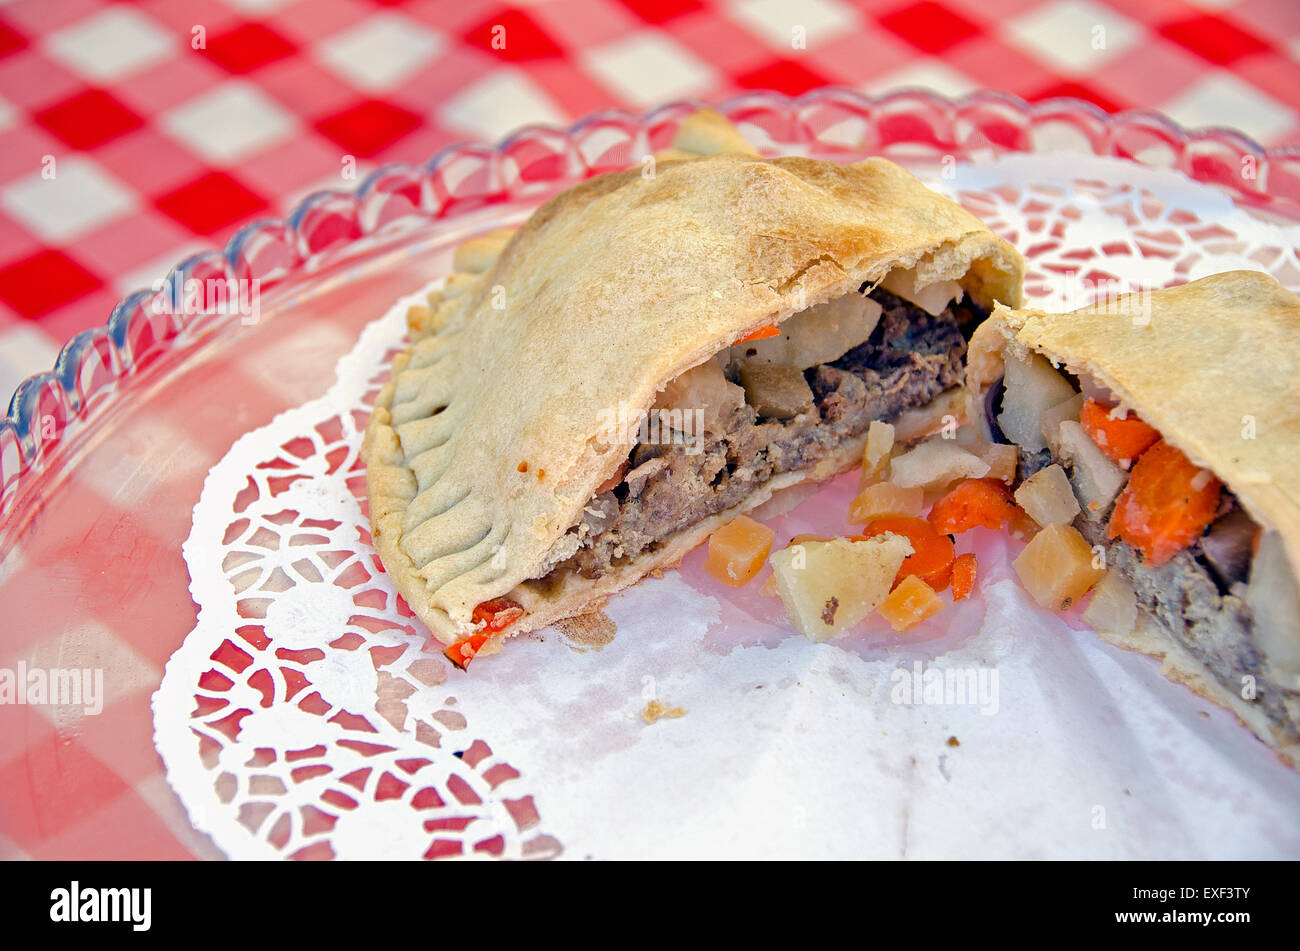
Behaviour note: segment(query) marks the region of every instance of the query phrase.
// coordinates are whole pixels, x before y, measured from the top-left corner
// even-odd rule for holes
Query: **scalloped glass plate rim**
[[[809,107],[842,104],[870,124],[911,104],[942,112],[953,122],[980,107],[1001,107],[1018,116],[1026,126],[1074,115],[1105,132],[1090,142],[1096,154],[1116,155],[1116,131],[1128,128],[1150,131],[1183,150],[1201,142],[1232,149],[1259,165],[1280,161],[1294,165],[1300,178],[1300,147],[1265,148],[1239,131],[1218,126],[1189,130],[1156,111],[1134,110],[1111,114],[1084,100],[1062,97],[1031,104],[1012,94],[984,89],[955,99],[921,89],[901,89],[875,97],[846,87],[831,86],[793,97],[773,92],[748,92],[716,104],[694,99],[672,101],[641,113],[614,108],[591,113],[566,128],[548,125],[523,126],[493,146],[463,142],[446,146],[421,166],[392,163],[378,167],[352,190],[317,191],[303,198],[285,218],[261,218],[242,227],[221,250],[211,249],[184,258],[154,289],[130,293],[115,306],[105,325],[76,333],[62,348],[53,368],[19,383],[0,422],[0,526],[8,521],[21,476],[48,459],[32,443],[31,423],[40,416],[23,412],[26,404],[38,404],[43,391],[53,387],[86,434],[115,400],[88,407],[78,397],[76,383],[88,352],[104,360],[99,348],[106,344],[111,386],[138,369],[129,349],[132,317],[147,301],[156,316],[173,318],[188,282],[205,267],[233,277],[247,264],[241,257],[258,238],[276,235],[293,241],[296,258],[288,269],[265,280],[278,290],[304,279],[315,279],[365,252],[398,242],[420,226],[460,217],[489,204],[496,206],[606,170],[585,163],[573,143],[586,133],[612,123],[635,124],[642,143],[651,129],[708,105],[739,122],[754,109],[784,109],[798,127],[800,114]],[[432,198],[429,176],[460,158],[486,160],[499,179],[499,164],[514,148],[535,138],[561,136],[567,145],[562,172],[511,191],[499,182],[470,207],[445,214],[456,202]],[[355,207],[356,231],[313,250],[306,230],[313,212],[329,202],[342,200]],[[395,179],[420,189],[418,202],[408,201],[410,211],[365,230],[363,203],[374,196],[402,196],[400,191],[384,191],[382,184]],[[1287,216],[1300,221],[1300,204],[1262,190],[1251,191],[1196,177],[1194,169],[1178,166],[1189,177],[1221,188],[1249,205],[1271,204]],[[982,145],[1000,154],[1035,151],[985,140]],[[159,342],[163,350],[185,335],[178,333]],[[782,141],[789,146],[812,139],[812,135]],[[71,447],[55,444],[55,458]],[[204,337],[189,340],[196,351]],[[1155,164],[1119,154],[1137,164]],[[1096,151],[1098,144],[1111,147],[1109,152]]]

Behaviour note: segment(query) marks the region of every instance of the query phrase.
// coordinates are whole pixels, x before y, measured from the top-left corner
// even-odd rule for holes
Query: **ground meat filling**
[[[1253,615],[1242,597],[1224,590],[1205,561],[1198,542],[1160,566],[1153,566],[1123,540],[1105,538],[1104,520],[1094,522],[1080,516],[1075,523],[1090,545],[1104,545],[1108,567],[1118,570],[1136,592],[1139,606],[1157,617],[1180,645],[1196,658],[1226,690],[1240,695],[1246,675],[1253,678],[1256,685],[1255,703],[1263,707],[1270,722],[1286,728],[1293,742],[1300,739],[1300,706],[1294,694],[1269,676],[1269,666],[1255,647]]]
[[[813,409],[788,420],[765,419],[745,404],[705,434],[702,451],[692,454],[682,445],[640,444],[631,452],[626,480],[588,503],[583,520],[569,532],[580,539],[578,550],[555,568],[572,571],[589,578],[600,577],[613,566],[622,565],[708,517],[738,504],[774,475],[811,468],[851,438],[862,435],[872,420],[892,420],[909,408],[921,406],[960,382],[967,337],[982,314],[969,304],[955,304],[937,318],[878,288],[871,296],[883,306],[881,318],[870,338],[832,363],[812,367],[803,373],[813,395]]]

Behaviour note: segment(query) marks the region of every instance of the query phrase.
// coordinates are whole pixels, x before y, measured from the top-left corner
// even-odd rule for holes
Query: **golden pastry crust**
[[[957,279],[978,304],[1019,304],[1023,263],[1018,253],[968,213],[884,159],[844,165],[801,158],[765,159],[734,153],[660,163],[652,176],[638,169],[592,178],[549,201],[518,230],[485,271],[459,275],[412,325],[414,345],[394,361],[393,380],[380,394],[364,443],[374,543],[400,592],[441,641],[451,643],[471,630],[474,606],[507,595],[530,612],[508,630],[509,635],[544,626],[679,559],[720,524],[786,485],[833,474],[856,464],[862,445],[849,446],[813,473],[788,473],[756,492],[752,499],[685,532],[650,557],[593,581],[576,577],[554,592],[520,584],[538,573],[554,543],[578,518],[595,490],[626,458],[628,445],[603,442],[601,421],[622,404],[632,412],[649,407],[666,382],[761,326],[884,277],[893,267],[917,267],[923,281]]]

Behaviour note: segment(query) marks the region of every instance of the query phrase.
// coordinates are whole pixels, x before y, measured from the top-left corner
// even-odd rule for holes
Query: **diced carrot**
[[[1108,537],[1119,537],[1142,553],[1154,567],[1163,564],[1198,539],[1212,521],[1219,504],[1221,483],[1208,472],[1196,466],[1178,449],[1161,440],[1145,451],[1134,465],[1128,483],[1118,497],[1108,527]]]
[[[965,479],[934,504],[928,516],[929,523],[942,534],[959,534],[978,526],[997,530],[1005,522],[1015,522],[1020,511],[1007,484],[997,478]]]
[[[444,655],[456,666],[462,670],[467,670],[470,663],[478,651],[487,640],[490,635],[486,632],[480,632],[466,637],[447,647],[444,651]]]
[[[523,617],[526,613],[518,603],[506,598],[496,598],[480,604],[473,610],[472,619],[475,624],[484,623],[486,631],[493,632],[498,632]]]
[[[905,631],[934,615],[944,607],[943,602],[932,588],[915,575],[908,575],[887,597],[877,609],[895,631]]]
[[[714,578],[730,586],[737,587],[744,585],[760,571],[770,552],[775,536],[771,529],[744,515],[740,515],[710,535],[704,567]]]
[[[1159,433],[1130,411],[1122,418],[1111,417],[1113,407],[1108,407],[1091,399],[1086,399],[1080,411],[1080,423],[1085,432],[1110,460],[1118,464],[1136,461],[1143,453],[1160,439]]]
[[[964,600],[972,593],[975,583],[977,567],[977,556],[973,553],[964,553],[956,558],[953,565],[952,580],[952,591],[954,601]]]
[[[869,523],[861,536],[853,536],[861,540],[883,534],[896,534],[908,538],[913,548],[913,554],[905,559],[895,579],[896,588],[908,575],[915,575],[935,590],[943,590],[948,586],[955,557],[954,545],[951,538],[939,532],[924,518],[902,516],[882,516]]]
[[[780,331],[776,324],[772,324],[760,328],[741,338],[734,342],[737,344],[769,338],[778,335]]]

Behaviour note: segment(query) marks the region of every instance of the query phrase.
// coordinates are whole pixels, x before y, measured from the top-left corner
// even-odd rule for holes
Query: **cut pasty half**
[[[1084,617],[1115,644],[1164,658],[1164,673],[1229,708],[1293,764],[1300,756],[1300,502],[1300,301],[1267,274],[1236,270],[1174,288],[1131,295],[1066,315],[999,307],[971,338],[967,370],[973,416],[992,438],[1019,445],[1021,483],[1056,465],[1067,473],[1073,525],[1103,561],[1108,571]]]
[[[859,462],[870,420],[892,420],[904,440],[963,412],[962,367],[968,337],[996,301],[1019,306],[1023,263],[1018,253],[963,209],[886,160],[843,165],[801,158],[766,159],[734,150],[593,178],[547,202],[516,232],[485,235],[462,248],[444,292],[409,315],[414,345],[398,357],[369,424],[364,448],[374,540],[386,569],[414,611],[446,644],[484,632],[494,640],[584,612],[645,574],[675,563],[719,526],[796,483],[826,478]],[[677,148],[740,147],[719,118],[705,113],[688,124]]]

